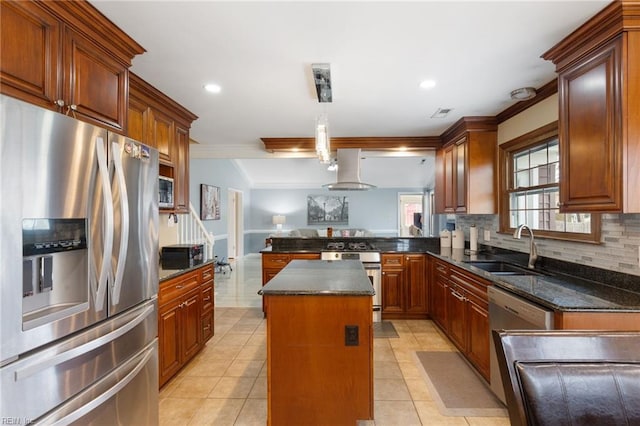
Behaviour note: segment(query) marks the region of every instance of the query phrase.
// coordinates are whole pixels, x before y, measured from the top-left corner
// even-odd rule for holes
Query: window
[[[500,178],[501,182],[500,209],[500,224],[501,232],[512,232],[520,224],[526,224],[536,231],[536,235],[557,239],[598,242],[600,238],[600,215],[584,213],[559,213],[559,202],[560,165],[557,122],[533,131],[500,146]]]

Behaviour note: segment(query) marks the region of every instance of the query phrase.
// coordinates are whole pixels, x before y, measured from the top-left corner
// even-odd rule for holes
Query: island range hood
[[[337,183],[322,185],[329,190],[367,190],[375,188],[377,186],[361,182],[360,177],[360,165],[361,149],[337,149],[337,162],[338,166],[337,175]]]

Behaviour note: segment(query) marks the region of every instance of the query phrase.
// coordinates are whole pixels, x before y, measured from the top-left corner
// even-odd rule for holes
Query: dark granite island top
[[[374,290],[361,262],[357,260],[327,261],[321,260],[292,260],[289,264],[265,285],[258,293],[262,295],[295,295],[342,296],[374,296]]]

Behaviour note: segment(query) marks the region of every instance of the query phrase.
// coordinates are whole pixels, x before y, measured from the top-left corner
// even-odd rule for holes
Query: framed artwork
[[[348,215],[348,197],[344,196],[324,195],[309,195],[307,199],[307,225],[348,225],[349,216]]]
[[[201,184],[201,193],[200,220],[220,220],[220,188],[215,186],[205,184]]]

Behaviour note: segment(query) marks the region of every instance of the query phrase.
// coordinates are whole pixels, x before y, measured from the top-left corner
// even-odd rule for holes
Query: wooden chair
[[[515,331],[493,330],[493,337],[512,426],[535,425],[640,425],[640,332],[548,331]]]

